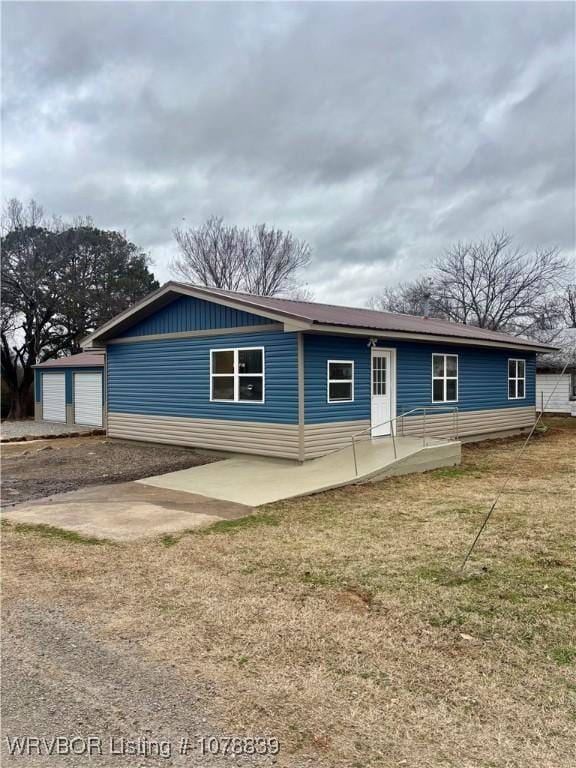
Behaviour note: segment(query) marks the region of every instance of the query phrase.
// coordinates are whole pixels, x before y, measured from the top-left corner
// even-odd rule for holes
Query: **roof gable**
[[[89,348],[106,342],[111,339],[130,335],[129,330],[141,324],[144,328],[146,320],[160,314],[163,310],[183,296],[199,299],[220,306],[238,310],[246,315],[247,311],[246,307],[230,298],[210,294],[209,289],[203,290],[199,289],[195,286],[173,282],[168,282],[163,286],[98,328],[82,340],[82,347]],[[276,313],[256,308],[250,308],[250,314],[255,317],[264,318],[264,322],[283,321],[284,317],[279,317]],[[258,324],[259,320],[252,323],[240,323],[243,324]],[[137,332],[132,335],[137,336],[141,334]],[[227,325],[219,327],[233,327]]]
[[[266,324],[271,321],[266,317],[242,310],[224,306],[216,302],[189,296],[175,295],[172,302],[119,333],[116,337],[135,337],[153,334],[178,333],[192,331],[244,327]]]

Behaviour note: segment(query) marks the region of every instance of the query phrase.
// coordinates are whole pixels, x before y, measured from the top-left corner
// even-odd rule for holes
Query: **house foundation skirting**
[[[536,416],[535,406],[501,408],[473,411],[460,411],[456,416],[452,413],[438,414],[427,413],[425,420],[421,415],[402,418],[397,420],[396,434],[408,436],[423,436],[425,431],[427,436],[450,439],[460,439],[467,441],[502,437],[508,434],[516,434],[533,426]],[[352,436],[361,434],[358,439],[365,439],[369,437],[370,420],[351,421],[316,424],[306,424],[304,428],[304,454],[306,459],[315,458],[351,445]]]
[[[108,412],[107,417],[107,429],[109,437],[196,447],[219,451],[264,455],[297,460],[302,458],[302,445],[304,460],[316,458],[351,445],[352,437],[361,433],[364,439],[369,436],[370,419],[327,423],[300,425],[296,424],[267,423]],[[432,437],[468,440],[502,436],[529,428],[535,423],[535,406],[459,412],[457,418],[451,413],[422,416],[413,416],[398,420],[397,435],[421,436],[425,433]]]
[[[299,439],[298,424],[267,423],[152,415],[109,412],[107,416],[107,430],[109,437],[203,448],[211,450],[273,456],[298,460]]]
[[[409,436],[426,434],[432,436],[442,438],[482,439],[482,437],[501,437],[503,432],[519,431],[533,426],[536,416],[535,406],[526,406],[472,411],[460,411],[456,414],[451,412],[441,414],[427,413],[425,417],[421,415],[406,417],[398,420],[397,434]]]
[[[339,449],[351,446],[352,436],[370,428],[370,420],[355,420],[351,421],[313,424],[305,424],[304,429],[304,456],[306,460],[318,457]],[[369,437],[368,431],[363,437]]]

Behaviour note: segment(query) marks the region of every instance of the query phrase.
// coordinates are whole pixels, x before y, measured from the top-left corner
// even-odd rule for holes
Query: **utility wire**
[[[565,365],[552,390],[541,410],[533,426],[519,450],[516,456],[510,472],[507,476],[505,481],[496,496],[475,537],[461,565],[459,571],[463,570],[479,539],[482,533],[493,513],[501,497],[505,491],[513,475],[513,471],[516,467],[523,453],[535,431],[545,411],[570,363],[569,359]]]

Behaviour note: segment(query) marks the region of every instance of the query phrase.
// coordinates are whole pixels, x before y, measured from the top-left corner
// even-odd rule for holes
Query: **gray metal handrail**
[[[404,417],[417,412],[423,412],[423,424],[424,428],[423,441],[423,446],[426,447],[426,411],[440,410],[452,412],[454,416],[453,421],[455,424],[454,432],[456,440],[458,437],[458,406],[446,406],[438,405],[436,406],[421,406],[413,408],[375,425],[372,425],[354,434],[351,439],[356,477],[358,474],[358,470],[356,448],[356,439],[367,432],[372,432],[373,429],[377,429],[388,424],[392,425],[400,419],[404,420]],[[397,459],[397,451],[394,426],[391,426],[391,435],[393,444],[394,458]]]

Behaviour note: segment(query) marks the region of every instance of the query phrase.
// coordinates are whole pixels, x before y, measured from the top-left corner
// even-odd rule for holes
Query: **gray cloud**
[[[574,6],[569,3],[452,4],[434,3],[205,4],[199,3],[42,3],[3,3],[4,195],[36,198],[49,210],[65,216],[91,214],[99,226],[119,228],[152,253],[160,279],[168,278],[168,262],[174,251],[170,230],[181,222],[199,223],[212,213],[242,224],[268,221],[311,241],[315,260],[306,278],[319,299],[362,303],[380,287],[412,276],[452,242],[506,228],[528,246],[557,244],[574,252],[575,101]]]

